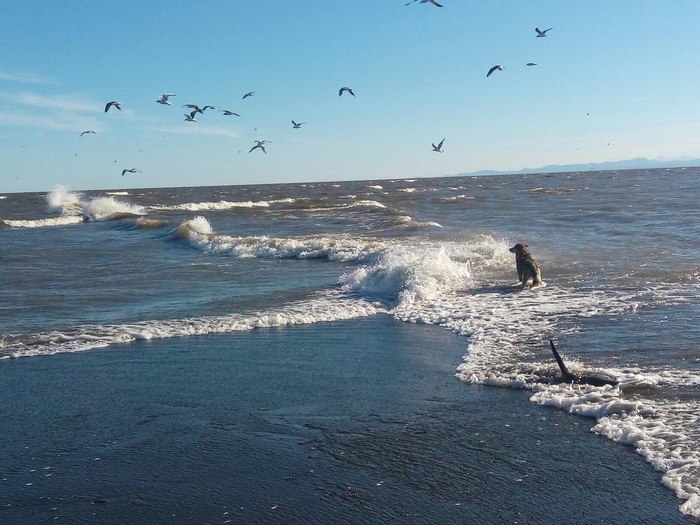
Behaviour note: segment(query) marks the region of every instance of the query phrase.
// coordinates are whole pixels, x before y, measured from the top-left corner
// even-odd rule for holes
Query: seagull
[[[529,66],[535,66],[538,64],[530,62],[525,65]]]
[[[537,33],[537,38],[544,37],[548,36],[545,34],[550,30],[553,28],[549,28],[544,30],[540,30],[540,29],[536,27],[535,30]]]
[[[438,7],[444,7],[436,1],[434,0],[420,0],[420,4],[429,3],[430,3]],[[413,0],[405,4],[407,6],[419,0]]]
[[[140,172],[140,170],[133,168],[131,169],[126,169],[122,170],[122,176],[124,176],[126,172],[133,173]]]
[[[242,99],[244,99],[248,97],[256,95],[254,91],[252,91],[250,92],[245,93]]]
[[[252,147],[249,151],[249,153],[256,149],[261,149],[266,155],[266,151],[264,145],[269,142],[267,141],[260,141],[256,140],[256,145]]]
[[[342,96],[343,92],[346,91],[354,97],[355,97],[355,95],[352,89],[348,87],[341,87],[339,91],[339,96]]]
[[[194,110],[193,113],[193,114],[198,112],[203,114],[203,111],[198,105],[194,104],[186,104],[180,107],[186,107]]]
[[[503,71],[504,67],[500,65],[496,65],[489,69],[489,70],[486,76],[489,77],[495,70]]]
[[[202,112],[208,109],[208,108],[213,109],[218,109],[218,107],[210,105],[206,105],[202,108]]]
[[[437,146],[433,143],[432,142],[433,151],[436,152],[442,153],[444,151],[441,149],[445,139],[443,138],[439,143]]]
[[[218,111],[222,111],[225,116],[230,116],[232,115],[241,117],[240,116],[240,115],[234,112],[227,110],[220,110]]]
[[[80,135],[81,137],[86,134],[94,134],[97,132],[90,130],[85,130],[87,131],[83,131]]]
[[[296,122],[292,120],[293,127],[294,129],[298,129],[301,128],[302,125],[306,123],[303,122],[297,123]]]
[[[197,120],[195,117],[197,110],[193,110],[190,114],[185,114],[185,121],[192,122],[197,122]]]
[[[115,101],[110,101],[112,102],[108,102],[105,107],[105,113],[113,106],[117,108],[115,109],[121,110],[121,107],[119,102]]]
[[[165,105],[171,105],[171,104],[168,100],[168,98],[172,96],[176,96],[175,94],[167,93],[161,95],[161,97],[155,102]]]

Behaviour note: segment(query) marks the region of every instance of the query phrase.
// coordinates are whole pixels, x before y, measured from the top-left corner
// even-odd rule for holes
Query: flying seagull
[[[222,111],[225,116],[229,116],[233,115],[236,116],[240,116],[240,115],[234,112],[227,110],[219,110]]]
[[[90,130],[85,130],[87,131],[83,131],[80,135],[81,137],[86,134],[94,134],[97,132]]]
[[[161,97],[155,102],[165,105],[171,105],[171,104],[168,100],[168,98],[172,96],[176,96],[175,94],[167,93],[161,95]]]
[[[260,149],[266,154],[265,146],[264,145],[269,142],[267,141],[260,141],[256,140],[256,145],[252,147],[249,151],[249,153],[256,149]]]
[[[194,104],[186,104],[180,107],[186,107],[194,110],[193,113],[197,113],[198,112],[203,114],[203,111],[198,105]]]
[[[206,105],[202,108],[202,112],[203,112],[208,109],[219,109],[218,107],[210,105]]]
[[[504,67],[500,65],[496,65],[489,69],[489,70],[486,76],[489,77],[495,70],[503,71]]]
[[[535,66],[538,64],[530,62],[525,65],[529,66]]]
[[[438,7],[444,7],[436,1],[434,0],[420,0],[420,4],[429,3],[430,3]],[[407,6],[419,0],[413,0],[405,4]]]
[[[197,120],[195,117],[197,110],[193,110],[191,113],[187,114],[185,114],[185,121],[192,122],[197,122]]]
[[[339,96],[342,96],[343,92],[347,91],[350,94],[354,97],[355,97],[355,95],[352,89],[348,87],[341,87],[339,91]]]
[[[437,146],[433,143],[432,142],[432,147],[434,152],[438,152],[442,153],[443,152],[442,147],[443,144],[445,139],[443,138],[439,143]]]
[[[544,37],[548,36],[545,34],[550,30],[553,28],[549,28],[544,30],[540,30],[540,29],[536,27],[535,30],[537,33],[537,38]]]
[[[297,129],[301,128],[302,125],[306,123],[302,122],[298,123],[292,120],[293,128],[296,129]]]
[[[122,170],[122,176],[124,176],[126,172],[133,173],[140,172],[140,170],[133,168],[131,169],[126,169]]]
[[[248,97],[256,95],[254,91],[252,91],[250,92],[245,93],[242,99],[244,99]]]
[[[106,113],[112,106],[116,107],[116,109],[121,110],[121,107],[119,102],[115,101],[111,101],[106,104],[104,112]]]

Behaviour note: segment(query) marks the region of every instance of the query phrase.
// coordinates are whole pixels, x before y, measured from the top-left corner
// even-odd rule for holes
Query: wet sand
[[[0,522],[5,524],[74,523],[346,523],[350,524],[411,523],[547,524],[638,523],[688,524],[694,521],[678,512],[679,500],[660,483],[661,475],[632,450],[589,432],[595,421],[531,404],[525,391],[467,385],[453,377],[467,342],[441,328],[399,322],[385,316],[357,320],[223,335],[145,341],[83,353],[0,361],[0,448]]]

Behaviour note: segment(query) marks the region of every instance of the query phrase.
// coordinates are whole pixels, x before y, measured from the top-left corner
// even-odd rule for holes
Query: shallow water
[[[584,420],[597,434],[631,446],[658,471],[659,480],[677,495],[680,512],[700,518],[700,355],[697,344],[700,337],[700,248],[698,244],[700,169],[680,169],[257,186],[154,189],[111,192],[78,192],[59,188],[47,194],[9,194],[0,201],[0,261],[0,357],[30,357],[41,360],[57,353],[128,349],[144,341],[247,332],[253,329],[309,325],[379,316],[427,327],[434,324],[458,336],[464,346],[463,359],[450,368],[466,391],[482,385],[519,389],[534,402],[588,417]],[[560,384],[547,340],[553,338],[572,372],[594,368],[618,378],[619,388],[591,388]],[[531,290],[518,289],[510,245],[525,241],[542,269],[544,285]]]

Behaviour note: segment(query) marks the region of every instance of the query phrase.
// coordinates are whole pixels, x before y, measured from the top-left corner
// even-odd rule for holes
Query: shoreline
[[[0,461],[0,520],[4,523],[86,522],[255,523],[610,523],[694,523],[677,509],[682,502],[660,483],[661,475],[632,450],[589,432],[595,421],[531,403],[527,392],[466,384],[455,377],[467,340],[439,327],[401,322],[383,315],[354,320],[217,335],[144,341],[87,352],[0,361],[5,380],[0,387],[3,457]]]

